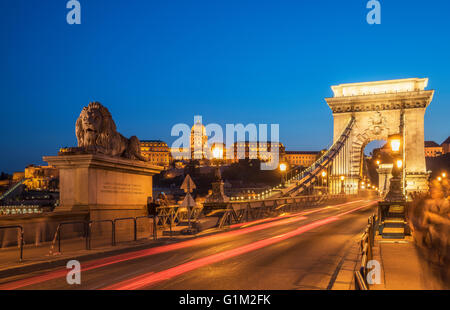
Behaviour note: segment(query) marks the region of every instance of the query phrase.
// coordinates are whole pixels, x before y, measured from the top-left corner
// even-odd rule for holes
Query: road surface
[[[375,201],[361,200],[353,202],[320,207],[265,220],[235,225],[228,231],[183,241],[172,242],[162,246],[112,256],[82,263],[81,285],[69,285],[66,280],[67,269],[63,268],[42,271],[14,278],[0,280],[0,289],[29,289],[33,290],[46,289],[154,289],[158,290],[187,289],[216,289],[220,290],[255,289],[284,289],[288,290],[311,289],[326,289],[331,287],[339,264],[348,250],[357,240],[367,223],[367,218],[375,211]]]

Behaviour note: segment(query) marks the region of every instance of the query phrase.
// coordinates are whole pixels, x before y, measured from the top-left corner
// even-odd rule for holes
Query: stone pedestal
[[[229,197],[226,196],[224,192],[224,184],[222,180],[215,180],[217,181],[212,183],[212,191],[210,195],[206,197],[206,199],[203,205],[203,213],[206,215],[215,210],[219,210],[226,209],[229,201]]]
[[[417,172],[419,173],[409,172],[407,170],[405,177],[405,194],[409,201],[410,197],[410,194],[414,192],[427,192],[429,188],[428,183],[428,182],[430,175],[429,173],[423,173]]]
[[[206,197],[205,203],[221,203],[228,202],[229,198],[225,195],[224,190],[224,184],[221,180],[212,183],[212,191],[210,195]]]
[[[160,172],[164,168],[144,162],[103,155],[83,154],[81,155],[64,155],[43,157],[44,161],[59,169],[60,183],[60,206],[56,208],[54,212],[65,211],[77,212],[84,211],[89,213],[90,220],[100,220],[147,215],[146,205],[148,197],[152,196],[152,176]]]
[[[428,191],[427,180],[427,174],[424,149],[424,117],[426,109],[433,99],[434,91],[425,89],[428,83],[428,79],[407,79],[345,84],[332,86],[334,97],[325,99],[333,112],[334,126],[333,142],[337,142],[352,119],[355,121],[341,153],[333,159],[333,164],[330,176],[356,176],[362,174],[363,152],[368,143],[375,140],[388,140],[389,136],[396,134],[402,134],[401,152],[403,156],[403,166],[405,173],[401,179],[406,183],[402,186],[407,193]],[[332,186],[332,194],[339,191],[339,185],[336,181]]]
[[[378,186],[381,197],[383,197],[388,193],[390,186],[390,180],[392,176],[392,172],[393,164],[380,164],[378,169],[377,170],[378,175],[379,179]]]

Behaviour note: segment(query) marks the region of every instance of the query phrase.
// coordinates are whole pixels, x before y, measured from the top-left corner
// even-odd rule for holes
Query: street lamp
[[[341,183],[341,194],[345,194],[344,185],[345,176],[341,175],[340,177]]]
[[[222,180],[221,176],[220,165],[220,161],[223,157],[223,148],[218,146],[214,146],[212,150],[212,155],[216,162],[216,171],[215,175],[216,181],[220,181]]]
[[[404,141],[403,142],[401,133],[388,136],[388,143],[391,149],[391,154],[393,166],[392,169],[392,176],[390,180],[389,190],[383,201],[378,202],[378,223],[381,224],[380,228],[380,234],[384,236],[389,233],[385,229],[385,220],[391,218],[393,216],[389,209],[394,206],[404,214],[406,207],[406,200],[403,193],[402,176],[404,167],[402,150]],[[407,227],[403,223],[404,232],[407,232]],[[399,217],[399,214],[395,215]]]
[[[444,197],[445,197],[449,196],[447,194],[448,190],[448,186],[444,186],[443,188],[444,192]],[[441,173],[442,179],[446,179],[447,175],[447,173],[445,172],[443,172]]]
[[[386,196],[386,201],[395,201],[400,202],[405,200],[402,189],[402,173],[403,165],[401,148],[402,144],[402,138],[400,134],[396,134],[389,137],[389,143],[391,147],[393,158],[394,163],[392,171],[392,177],[390,182],[390,186],[388,194]]]
[[[216,146],[215,146],[212,151],[213,155],[214,158],[218,160],[223,158],[223,148]]]
[[[284,180],[285,173],[287,169],[287,165],[285,163],[281,163],[279,166],[279,167],[281,174],[281,184],[284,189],[285,186],[285,178]]]
[[[394,153],[398,153],[400,149],[401,143],[401,137],[398,135],[392,135],[390,138],[390,144],[391,148]]]
[[[322,177],[322,188],[324,185],[324,178],[325,178],[327,174],[326,171],[322,171],[321,175]]]
[[[206,211],[211,211],[211,209],[219,209],[219,208],[223,209],[226,205],[230,199],[230,198],[225,195],[224,190],[224,183],[222,180],[221,172],[220,168],[221,160],[223,157],[223,146],[217,145],[212,148],[213,163],[214,161],[216,165],[215,174],[215,180],[211,184],[212,188],[210,194],[206,197],[204,205]],[[236,200],[239,200],[240,198],[236,196]]]

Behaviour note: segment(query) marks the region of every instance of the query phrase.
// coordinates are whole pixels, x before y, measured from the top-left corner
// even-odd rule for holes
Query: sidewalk
[[[336,268],[340,268],[338,273],[331,289],[334,290],[354,290],[354,278],[353,280],[354,273],[357,268],[358,264],[360,260],[359,251],[359,244],[357,239],[351,240],[351,245],[349,249],[343,258],[340,265]]]
[[[382,271],[382,283],[378,285],[371,285],[370,289],[377,290],[438,290],[449,289],[450,287],[441,282],[432,271],[432,266],[420,255],[412,237],[407,237],[403,240],[394,241],[380,238],[378,235],[375,244],[379,250],[379,255]]]
[[[373,250],[373,259],[380,262],[381,272],[381,283],[368,286],[370,290],[445,290],[450,289],[450,285],[443,283],[433,271],[433,267],[422,257],[417,248],[412,237],[408,237],[396,240],[390,239],[382,239],[380,235],[376,235]],[[334,284],[332,290],[355,290],[353,274],[359,267],[361,263],[361,255],[359,252],[359,245],[355,242],[345,259]]]

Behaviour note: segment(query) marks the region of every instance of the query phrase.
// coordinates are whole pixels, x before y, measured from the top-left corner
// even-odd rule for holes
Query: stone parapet
[[[70,211],[76,212],[81,211],[89,211],[91,220],[111,219],[121,217],[142,215],[146,213],[147,198],[152,196],[152,176],[160,172],[164,168],[139,161],[97,154],[82,154],[78,155],[47,156],[42,159],[60,170],[60,206],[55,208],[55,212]]]

